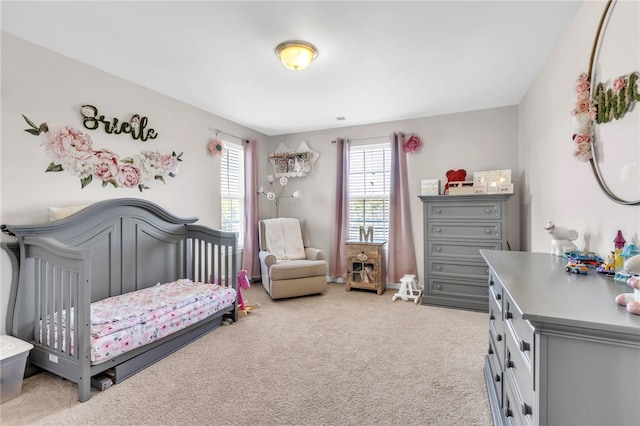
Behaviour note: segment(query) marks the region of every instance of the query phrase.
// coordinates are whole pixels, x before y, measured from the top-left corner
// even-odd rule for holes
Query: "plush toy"
[[[618,305],[626,306],[628,312],[633,314],[640,315],[640,275],[640,255],[637,255],[630,258],[625,262],[624,271],[627,273],[632,275],[627,281],[627,285],[634,289],[634,293],[625,293],[617,295],[615,300]]]
[[[246,304],[242,293],[242,289],[250,289],[250,284],[246,270],[240,270],[238,274],[238,312],[240,316],[246,316],[248,312],[260,307],[260,304]]]
[[[448,194],[449,183],[452,182],[456,182],[465,181],[466,177],[466,170],[462,169],[458,169],[460,170],[448,170],[445,175],[446,175],[447,179],[447,183],[445,184],[444,191],[445,194]]]
[[[572,241],[576,240],[579,235],[577,231],[568,229],[564,227],[554,225],[549,219],[545,227],[545,231],[551,236],[552,244],[551,254],[561,256],[565,253],[576,251],[578,251],[577,246]]]

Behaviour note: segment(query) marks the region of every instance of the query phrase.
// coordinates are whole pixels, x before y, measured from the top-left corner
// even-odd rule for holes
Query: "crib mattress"
[[[185,279],[181,279],[170,283],[161,284],[145,289],[105,299],[91,304],[91,364],[99,364],[126,352],[153,342],[194,324],[233,304],[238,293],[232,288],[214,284],[198,283]],[[74,338],[72,329],[70,350],[73,354]],[[66,333],[63,326],[62,334],[63,346]],[[49,342],[49,333],[47,333],[47,345]],[[59,334],[54,330],[54,337]],[[54,321],[55,329],[58,321]],[[53,343],[57,347],[58,341]]]

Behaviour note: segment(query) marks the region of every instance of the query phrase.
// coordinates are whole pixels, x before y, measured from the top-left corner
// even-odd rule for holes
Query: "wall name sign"
[[[107,134],[122,134],[120,133],[130,134],[133,139],[144,141],[157,138],[158,134],[153,128],[147,128],[148,122],[148,118],[135,113],[129,121],[119,122],[118,118],[114,118],[110,121],[105,119],[105,115],[99,115],[97,107],[90,105],[83,105],[81,109],[81,114],[83,118],[83,124],[86,129],[94,130],[98,129],[102,123]]]

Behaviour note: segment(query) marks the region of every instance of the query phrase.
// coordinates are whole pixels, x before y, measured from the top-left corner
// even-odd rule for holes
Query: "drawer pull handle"
[[[508,319],[509,319],[513,318],[513,316],[511,312],[509,311],[508,310],[505,314],[505,318]]]
[[[531,415],[532,413],[532,407],[529,405],[525,403],[523,403],[522,406],[522,414],[526,416],[527,415]]]
[[[442,289],[442,285],[441,284],[437,284],[436,287],[438,289]]]
[[[493,232],[494,231],[490,228],[486,228],[485,231],[488,235],[489,234]]]
[[[434,250],[439,252],[443,250],[442,249],[441,246],[434,246]]]
[[[514,368],[515,366],[514,362],[511,360],[510,351],[507,356],[506,364],[506,368]]]
[[[519,346],[520,346],[520,350],[521,352],[530,351],[530,344],[526,342],[523,340],[521,340]]]
[[[495,382],[500,382],[501,379],[499,374],[496,374],[495,377]]]
[[[485,213],[489,214],[492,213],[492,209],[488,208],[486,208],[485,211]]]
[[[489,345],[488,352],[489,356],[490,355],[494,353],[492,348],[491,345]]]
[[[500,293],[496,293],[495,298],[497,301],[501,300],[501,295]]]
[[[440,233],[441,232],[441,228],[435,228],[435,232]]]
[[[492,312],[490,315],[490,320],[494,320],[495,318],[495,316]]]
[[[441,209],[437,208],[435,209],[435,213],[440,214],[442,212]]]
[[[505,407],[505,417],[509,418],[512,417],[513,417],[513,413],[511,409],[509,407]]]
[[[442,266],[440,265],[436,265],[435,268],[436,270],[440,271],[442,270]]]
[[[502,341],[502,335],[500,334],[499,333],[496,337],[496,338],[498,342]]]

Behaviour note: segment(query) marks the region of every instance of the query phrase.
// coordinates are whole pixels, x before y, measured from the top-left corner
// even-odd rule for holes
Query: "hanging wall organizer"
[[[312,173],[314,164],[320,155],[316,152],[311,150],[304,141],[297,149],[292,149],[281,143],[273,153],[269,154],[269,161],[272,165],[274,175],[279,177],[283,176],[288,177],[303,177]]]

